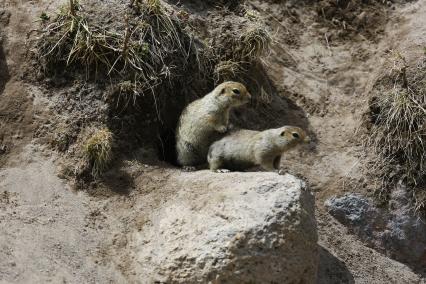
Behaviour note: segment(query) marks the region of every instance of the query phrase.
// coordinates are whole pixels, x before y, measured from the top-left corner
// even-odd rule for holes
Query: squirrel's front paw
[[[184,172],[192,172],[197,170],[197,168],[193,166],[183,166],[182,169]]]
[[[221,133],[226,133],[228,129],[229,128],[225,126],[221,126],[216,129],[216,130]]]

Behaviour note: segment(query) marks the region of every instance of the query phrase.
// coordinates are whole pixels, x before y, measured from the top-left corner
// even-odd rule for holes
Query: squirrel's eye
[[[299,139],[300,137],[298,133],[294,132],[293,131],[292,135],[294,138]]]
[[[232,90],[233,93],[239,95],[240,94],[240,90],[235,88],[235,89]]]

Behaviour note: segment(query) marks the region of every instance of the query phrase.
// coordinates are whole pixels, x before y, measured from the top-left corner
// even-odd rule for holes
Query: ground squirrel
[[[217,86],[212,92],[188,105],[181,114],[176,131],[176,140],[177,160],[179,164],[185,167],[192,167],[206,163],[208,150],[210,145],[228,131],[229,127],[229,113],[231,108],[242,105],[249,102],[251,97],[245,86],[240,83],[227,81]]]
[[[290,149],[303,142],[309,142],[309,138],[301,128],[293,126],[284,126],[284,127],[262,131],[244,130],[237,130],[212,144],[209,149],[208,156],[208,160],[209,166],[212,171],[225,172],[232,170],[242,170],[259,165],[266,170],[274,170],[279,168],[282,153]]]

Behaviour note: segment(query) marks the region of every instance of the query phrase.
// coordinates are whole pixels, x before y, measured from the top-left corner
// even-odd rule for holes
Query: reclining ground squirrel
[[[208,154],[208,160],[209,166],[212,171],[222,172],[226,172],[230,170],[243,170],[255,166],[260,166],[264,169],[269,171],[278,170],[280,163],[282,153],[291,149],[301,143],[311,141],[303,129],[293,126],[284,126],[284,127],[262,131],[244,130],[236,130],[223,138],[215,142],[210,146]]]

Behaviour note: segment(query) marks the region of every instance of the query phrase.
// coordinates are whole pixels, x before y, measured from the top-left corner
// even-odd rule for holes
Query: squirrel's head
[[[217,86],[215,89],[216,98],[219,100],[230,104],[230,106],[239,106],[248,103],[251,99],[251,95],[243,84],[237,82],[227,81]]]
[[[292,126],[285,126],[274,130],[274,135],[278,136],[275,142],[278,147],[284,151],[302,143],[307,143],[311,142],[309,137],[304,130],[298,127]]]

